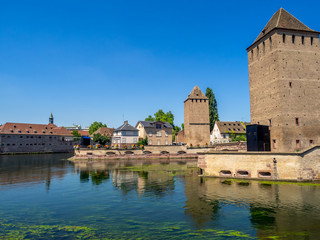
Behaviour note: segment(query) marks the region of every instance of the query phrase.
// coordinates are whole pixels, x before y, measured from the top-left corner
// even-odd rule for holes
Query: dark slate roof
[[[137,131],[139,130],[135,128],[126,122],[125,123],[113,131]]]
[[[304,31],[318,33],[318,32],[311,29],[304,24],[292,15],[282,8],[280,8],[272,17],[262,31],[258,36],[254,42],[253,44],[260,40],[263,37],[270,32],[275,29],[283,29],[299,31]]]
[[[208,99],[199,88],[198,86],[195,86],[191,92],[188,96],[186,100],[184,101],[187,101],[189,99],[203,99],[207,100]]]
[[[217,121],[216,123],[220,131],[220,133],[234,133],[245,134],[246,132],[246,128],[244,127],[250,123],[244,122],[244,123],[236,121],[237,122],[225,122]]]
[[[136,125],[137,127],[140,122],[143,126],[143,127],[148,128],[156,128],[156,123],[161,122],[159,123],[163,123],[165,128],[173,128],[171,124],[167,122],[157,121],[138,121],[138,123]]]

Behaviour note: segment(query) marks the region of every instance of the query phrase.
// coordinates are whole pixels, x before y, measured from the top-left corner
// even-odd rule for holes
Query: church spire
[[[54,118],[52,112],[49,118],[49,124],[53,124],[54,122]]]

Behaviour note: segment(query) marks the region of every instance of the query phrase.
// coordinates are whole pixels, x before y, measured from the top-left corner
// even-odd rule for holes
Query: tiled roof
[[[272,17],[262,31],[254,42],[255,43],[263,37],[274,29],[286,29],[300,31],[314,32],[317,33],[317,32],[311,29],[304,24],[292,15],[282,8],[280,8]]]
[[[80,135],[83,136],[89,136],[89,130],[77,130]],[[72,131],[71,130],[71,132],[72,132]]]
[[[114,128],[101,127],[93,133],[92,136],[95,134],[100,133],[101,135],[112,136],[113,136],[113,134]]]
[[[246,133],[246,129],[244,125],[248,125],[250,123],[244,122],[244,123],[236,121],[237,122],[225,122],[217,121],[216,123],[219,129],[220,133],[235,133],[244,134]]]
[[[185,101],[189,99],[203,99],[207,100],[208,99],[199,88],[198,86],[195,86],[191,92],[188,96],[186,100]]]
[[[156,128],[156,123],[161,123],[163,124],[165,128],[173,128],[171,124],[167,122],[157,121],[138,121],[137,125],[136,123],[136,128],[140,122],[142,124],[144,128]]]
[[[126,122],[125,123],[113,131],[137,131],[139,130],[135,128]]]
[[[17,134],[48,135],[55,135],[72,136],[72,134],[67,130],[63,127],[57,127],[56,125],[52,124],[38,124],[18,123],[5,123],[0,129],[0,134]]]

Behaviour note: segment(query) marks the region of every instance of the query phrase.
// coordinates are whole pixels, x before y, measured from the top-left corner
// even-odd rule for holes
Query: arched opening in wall
[[[229,170],[221,170],[219,173],[220,176],[224,177],[228,177],[232,176],[232,172]]]
[[[249,171],[243,170],[238,170],[236,174],[238,178],[239,177],[250,177]]]
[[[133,155],[135,153],[132,151],[125,151],[125,154],[129,155]]]
[[[284,33],[282,37],[283,43],[285,43],[286,37],[286,35]]]
[[[292,42],[294,45],[295,41],[295,35],[292,35]]]
[[[153,152],[149,151],[143,151],[144,154],[151,154]]]
[[[115,152],[106,152],[106,155],[112,156],[110,155],[115,155]]]
[[[304,45],[304,36],[302,36],[301,39],[302,45]]]
[[[271,178],[272,175],[271,172],[267,171],[259,171],[258,173],[258,177],[261,178]]]
[[[178,154],[186,154],[186,152],[184,151],[178,151]]]
[[[169,152],[167,151],[161,151],[161,154],[169,154]]]
[[[87,152],[88,157],[89,156],[93,155],[93,153],[91,152]]]
[[[204,169],[200,168],[199,169],[199,174],[202,175],[204,174]]]

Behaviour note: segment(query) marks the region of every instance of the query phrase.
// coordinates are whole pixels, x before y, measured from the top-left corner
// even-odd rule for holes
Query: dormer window
[[[42,133],[47,133],[44,131],[42,131]]]
[[[9,132],[13,133],[15,131],[12,130]]]
[[[52,130],[51,132],[50,130],[50,134],[53,134]]]
[[[37,133],[36,129],[35,131],[34,129],[34,133]]]
[[[29,130],[27,130],[26,133],[29,133]]]
[[[16,128],[16,125],[12,126],[15,128]]]
[[[32,129],[32,126],[29,126],[30,129]]]

